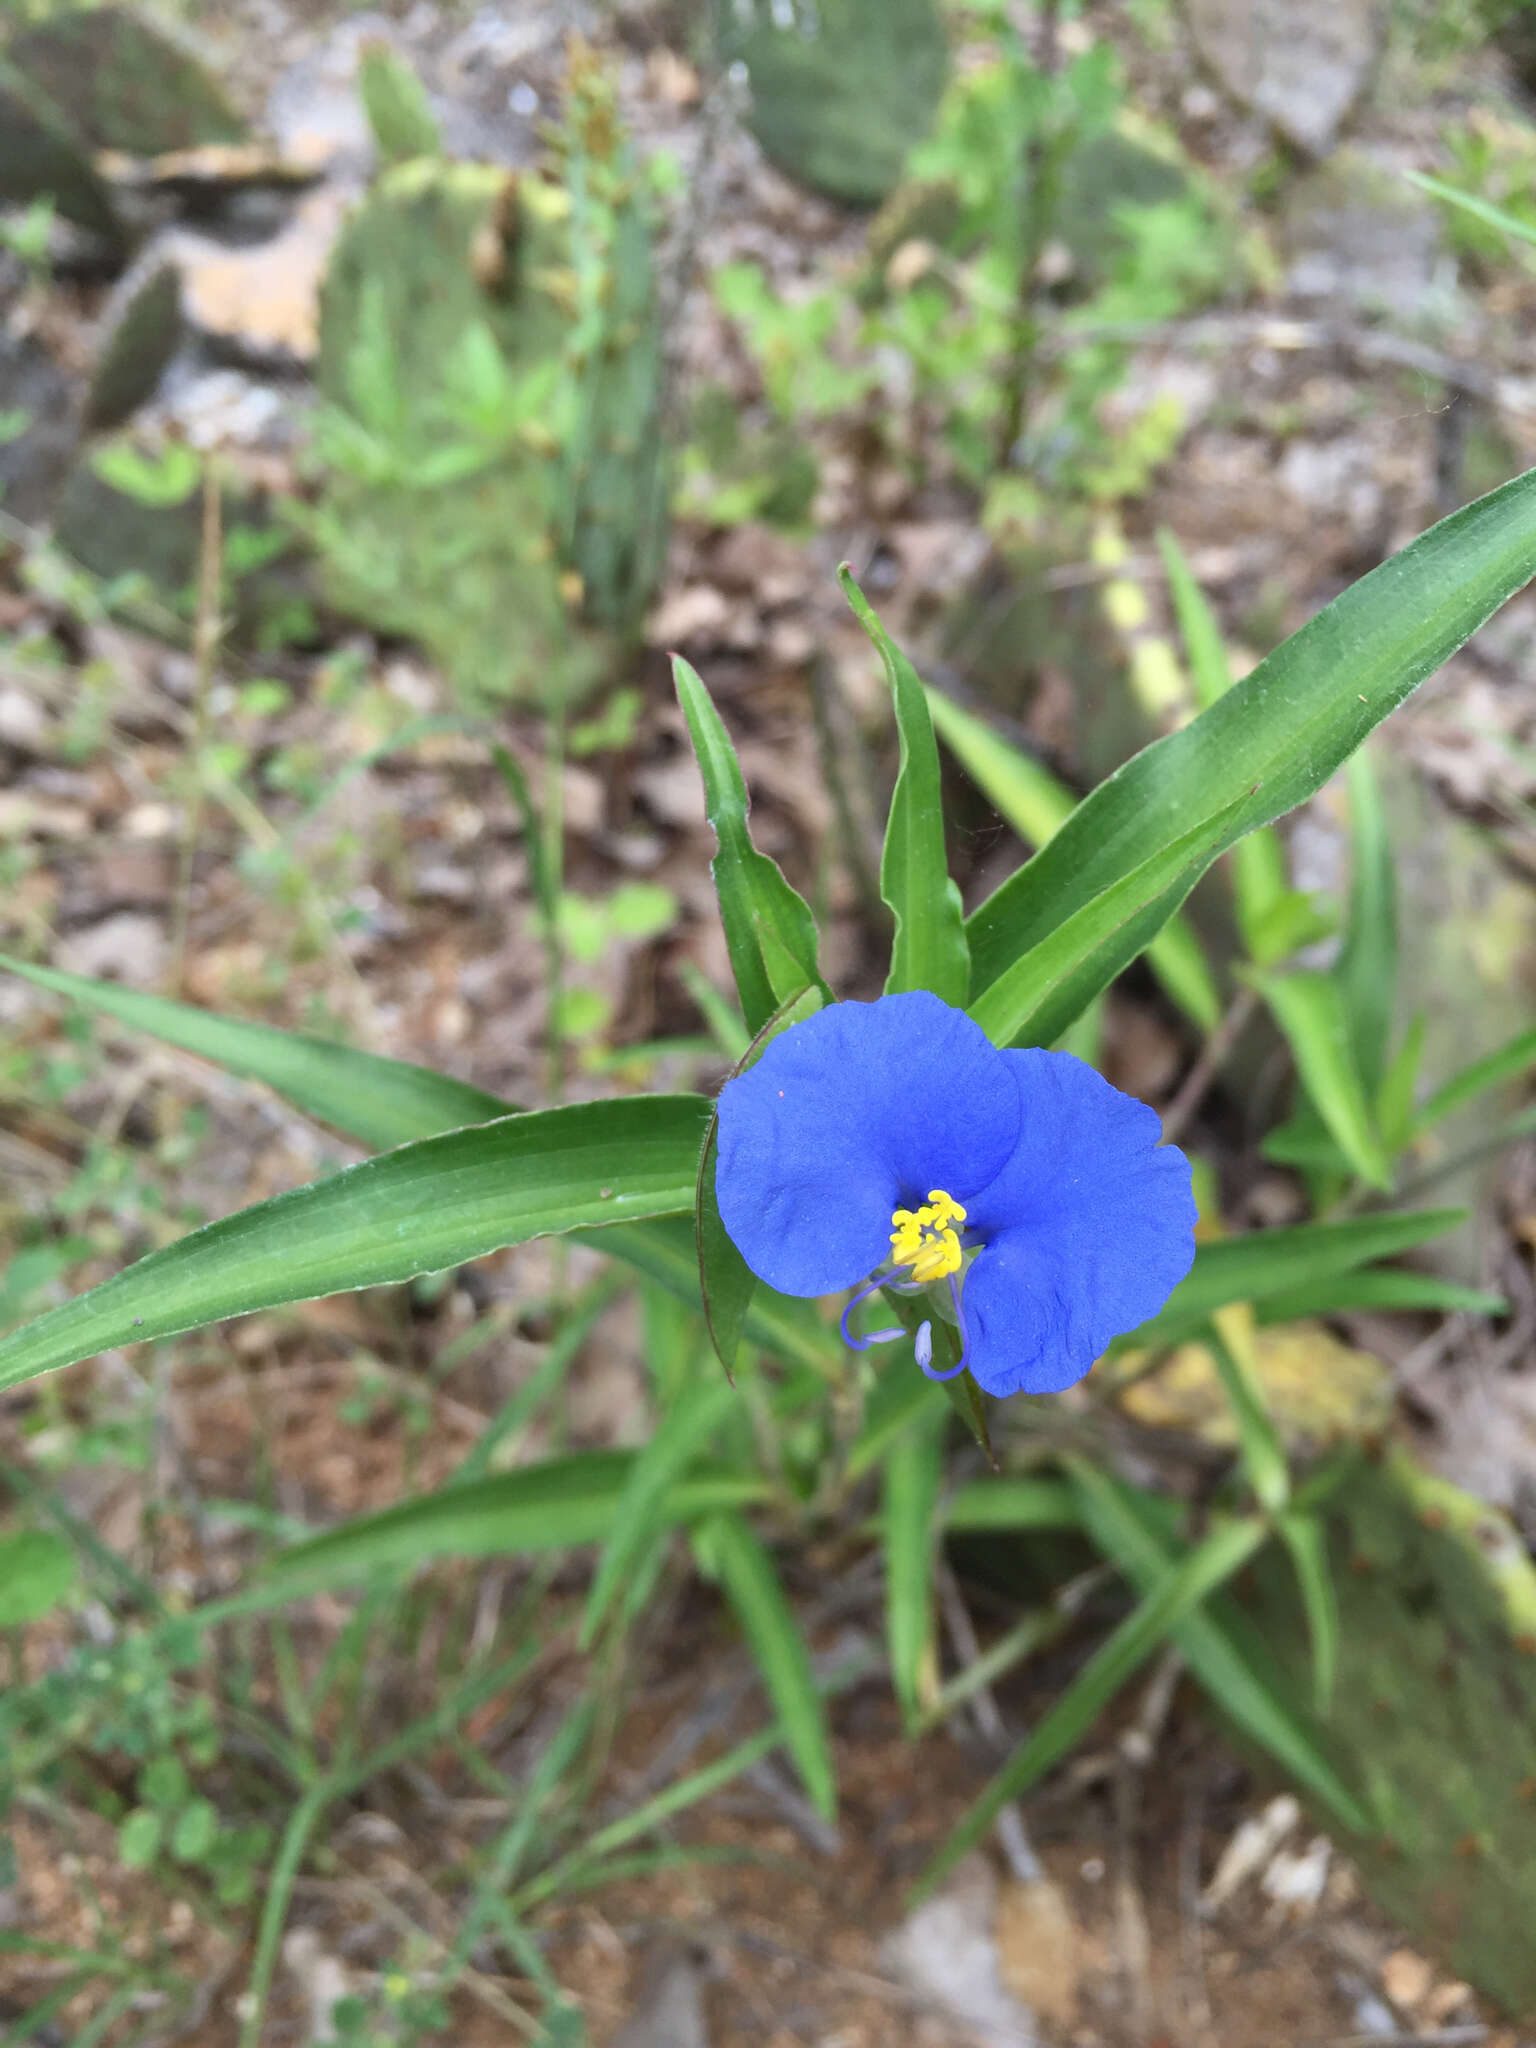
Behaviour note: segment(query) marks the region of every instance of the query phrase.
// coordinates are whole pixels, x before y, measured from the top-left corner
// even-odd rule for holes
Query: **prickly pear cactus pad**
[[[1394,1449],[1378,1462],[1365,1462],[1337,1493],[1330,1540],[1340,1620],[1339,1665],[1331,1712],[1320,1734],[1338,1769],[1380,1818],[1377,1838],[1344,1843],[1375,1898],[1463,1978],[1521,2016],[1536,2014],[1536,1649],[1536,1564],[1506,1519]],[[1307,1636],[1282,1559],[1266,1557],[1250,1613],[1302,1711],[1309,1684]]]
[[[459,687],[477,699],[580,691],[595,675],[600,653],[577,628],[580,585],[557,557],[561,507],[559,371],[573,283],[566,259],[566,200],[558,188],[496,168],[418,159],[386,172],[343,231],[323,290],[317,382],[325,402],[318,440],[329,477],[312,525],[333,601],[380,627],[419,639]]]
[[[191,52],[129,9],[109,7],[64,10],[13,37],[5,49],[8,62],[65,111],[72,130],[90,147],[147,156],[200,145],[244,141],[249,131],[212,75]]]
[[[751,127],[768,156],[781,170],[829,196],[856,205],[878,205],[896,186],[908,148],[930,130],[947,73],[947,47],[936,0],[814,0],[795,0],[789,11],[773,0],[729,0],[723,12],[728,53],[746,64],[752,91]]]

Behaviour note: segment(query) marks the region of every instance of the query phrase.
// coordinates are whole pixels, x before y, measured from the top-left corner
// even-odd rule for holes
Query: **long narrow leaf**
[[[636,1457],[615,1509],[589,1593],[581,1629],[581,1646],[589,1649],[621,1586],[658,1528],[669,1526],[666,1510],[667,1494],[690,1461],[722,1423],[736,1398],[728,1385],[716,1376],[691,1384]]]
[[[1314,794],[1371,730],[1536,573],[1536,472],[1529,473],[1455,513],[1352,586],[1184,729],[1151,744],[1085,799],[1059,834],[969,918],[974,996],[978,996],[1060,924],[1140,868],[1188,831],[1192,819],[1230,809],[1224,831],[1206,858]],[[1140,951],[1188,886],[1181,870],[1176,883],[1119,931],[1104,957],[1083,964],[1081,980],[1098,987]]]
[[[931,1891],[956,1862],[980,1841],[1003,1807],[1030,1787],[1080,1740],[1108,1703],[1145,1660],[1195,1608],[1245,1564],[1265,1540],[1267,1529],[1260,1520],[1234,1522],[1213,1532],[1198,1549],[1161,1574],[1140,1605],[1098,1649],[960,1821],[919,1881],[919,1896]]]
[[[933,725],[980,790],[1019,836],[1035,849],[1045,844],[1070,816],[1078,800],[1072,791],[1040,764],[1005,741],[981,720],[961,709],[939,691],[929,688],[925,694]],[[1192,926],[1175,914],[1147,946],[1147,961],[1173,1001],[1204,1030],[1214,1029],[1223,1009],[1218,988]]]
[[[409,1144],[196,1230],[0,1341],[0,1389],[119,1344],[156,1338],[246,1312],[438,1271],[538,1235],[689,1210],[708,1106],[702,1098],[656,1096],[583,1104],[508,1117]]]
[[[1269,1296],[1258,1305],[1257,1318],[1263,1325],[1371,1309],[1455,1312],[1486,1316],[1506,1315],[1510,1309],[1506,1297],[1407,1269],[1368,1267],[1313,1281]]]
[[[882,660],[893,699],[899,737],[900,765],[889,811],[881,865],[881,894],[893,914],[895,929],[886,993],[926,989],[957,1007],[963,1005],[968,993],[969,959],[960,894],[947,869],[939,759],[922,683],[906,657],[893,643],[845,563],[838,573],[844,594]]]
[[[1260,1231],[1199,1246],[1192,1269],[1159,1314],[1124,1341],[1140,1346],[1168,1343],[1189,1335],[1215,1310],[1235,1301],[1262,1302],[1271,1296],[1341,1274],[1375,1260],[1391,1257],[1457,1227],[1466,1218],[1464,1209],[1443,1208],[1370,1215],[1339,1222],[1301,1225]]]
[[[1367,1836],[1373,1831],[1370,1816],[1336,1773],[1309,1730],[1256,1673],[1229,1634],[1210,1613],[1187,1614],[1170,1633],[1192,1671],[1221,1710],[1350,1831]],[[1165,1584],[1173,1557],[1161,1536],[1154,1531],[1134,1492],[1081,1459],[1071,1461],[1071,1476],[1079,1493],[1084,1522],[1094,1542],[1143,1594]]]
[[[807,1646],[783,1592],[768,1552],[747,1523],[738,1515],[723,1513],[710,1520],[697,1535],[700,1552],[711,1562],[738,1617],[785,1732],[786,1741],[813,1806],[828,1822],[835,1818],[837,1800],[835,1774],[824,1705],[813,1675]]]
[[[933,1588],[933,1558],[937,1508],[942,1472],[942,1411],[936,1411],[935,1420],[898,1438],[885,1460],[883,1489],[886,1615],[886,1631],[893,1686],[909,1731],[914,1728],[937,1683]]]
[[[1061,922],[1010,965],[1000,971],[970,1006],[970,1013],[997,1045],[1052,1043],[1134,954],[1120,951],[1120,935],[1134,924],[1142,935],[1136,950],[1152,936],[1143,916],[1149,904],[1162,904],[1159,925],[1188,891],[1227,830],[1230,807],[1193,826],[1143,864]]]
[[[263,1573],[262,1586],[291,1599],[294,1587],[313,1589],[344,1584],[384,1567],[420,1564],[436,1558],[530,1554],[607,1540],[634,1475],[638,1456],[626,1450],[575,1454],[436,1491],[346,1523],[278,1553]],[[728,1473],[667,1482],[649,1506],[662,1525],[671,1527],[763,1496],[764,1484]]]
[[[506,1115],[518,1106],[428,1069],[268,1026],[237,1020],[106,982],[91,980],[0,955],[0,967],[41,987],[189,1051],[234,1074],[263,1081],[308,1114],[339,1129],[370,1149],[382,1149]]]
[[[748,824],[748,798],[739,763],[725,726],[700,678],[687,662],[676,656],[673,667],[676,686],[704,784],[707,816],[716,835],[717,851],[711,865],[731,964],[748,1030],[756,1034],[784,1001],[813,984],[829,998],[817,966],[817,933],[811,911],[771,859],[754,847]]]
[[[1361,749],[1348,763],[1351,835],[1351,883],[1344,939],[1336,969],[1358,1072],[1367,1095],[1375,1100],[1387,1066],[1397,975],[1397,911],[1395,871],[1382,794],[1368,748]]]
[[[1518,1034],[1505,1045],[1471,1064],[1442,1085],[1423,1105],[1414,1121],[1415,1135],[1422,1135],[1488,1090],[1523,1076],[1536,1065],[1536,1028]]]
[[[1276,1526],[1291,1556],[1307,1621],[1313,1658],[1314,1707],[1320,1716],[1327,1716],[1331,1705],[1337,1669],[1340,1626],[1337,1599],[1329,1562],[1325,1527],[1317,1514],[1291,1513],[1280,1517]]]
[[[1289,1043],[1307,1095],[1355,1173],[1371,1185],[1384,1190],[1391,1186],[1391,1169],[1384,1155],[1356,1057],[1355,1040],[1340,981],[1312,970],[1264,976],[1256,981]]]

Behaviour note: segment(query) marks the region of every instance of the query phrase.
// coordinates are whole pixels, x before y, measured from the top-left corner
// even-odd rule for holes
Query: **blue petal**
[[[1016,1143],[1021,1115],[1010,1062],[966,1015],[926,992],[887,995],[873,1003],[838,1003],[791,1027],[770,1043],[755,1067],[727,1083],[720,1096],[716,1190],[723,1224],[753,1272],[783,1293],[806,1296],[840,1291],[872,1272],[888,1256],[891,1211],[920,1203],[940,1187],[963,1203],[998,1174]]]
[[[970,1343],[969,1367],[980,1385],[993,1395],[1058,1392],[1082,1377],[1115,1336],[1134,1328],[1159,1310],[1193,1262],[1195,1211],[1188,1160],[1174,1147],[1159,1147],[1161,1121],[1150,1107],[1124,1094],[1070,1053],[1029,1050],[1003,1054],[1018,1081],[1022,1112],[1019,1144],[996,1180],[969,1204],[969,1229],[984,1242],[965,1279],[963,1302]]]

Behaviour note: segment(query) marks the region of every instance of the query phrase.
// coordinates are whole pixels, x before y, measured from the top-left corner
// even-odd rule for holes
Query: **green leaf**
[[[933,1553],[943,1454],[942,1410],[934,1409],[923,1426],[898,1436],[885,1460],[883,1480],[883,1522],[886,1634],[893,1686],[910,1734],[937,1684],[937,1660],[933,1591]]]
[[[910,662],[890,639],[845,562],[838,572],[844,595],[881,658],[893,698],[900,744],[900,766],[890,805],[881,866],[881,892],[895,919],[895,932],[885,993],[926,989],[955,1006],[964,1006],[968,992],[969,962],[960,892],[947,871],[939,758],[922,684]]]
[[[146,1869],[153,1863],[159,1851],[164,1825],[163,1817],[159,1812],[146,1808],[138,1808],[129,1813],[118,1831],[118,1855],[123,1867],[130,1869]]]
[[[277,1028],[225,1018],[199,1008],[1,956],[0,966],[41,987],[203,1057],[227,1071],[267,1083],[308,1114],[339,1129],[369,1148],[382,1149],[503,1116],[517,1107],[480,1090],[423,1068]]]
[[[939,1410],[942,1390],[913,1366],[907,1367],[900,1361],[884,1362],[865,1406],[862,1428],[849,1449],[845,1469],[845,1478],[851,1485],[882,1460],[892,1445],[921,1418]]]
[[[1389,1158],[1394,1158],[1412,1143],[1416,1125],[1415,1097],[1426,1035],[1426,1015],[1422,1010],[1415,1013],[1398,1048],[1387,1064],[1377,1095],[1376,1114],[1384,1148]],[[1532,1034],[1534,1052],[1536,1048],[1536,1034]]]
[[[623,1260],[696,1309],[702,1309],[698,1250],[693,1219],[669,1218],[576,1235],[581,1242]],[[743,1328],[746,1338],[792,1363],[804,1365],[824,1377],[833,1367],[840,1371],[846,1358],[834,1328],[822,1322],[811,1301],[787,1297],[759,1283],[746,1308]]]
[[[943,1521],[947,1533],[993,1532],[1003,1530],[1073,1529],[1081,1525],[1075,1494],[1066,1482],[1056,1479],[1025,1477],[997,1477],[969,1483],[957,1489],[944,1504]]]
[[[773,862],[753,846],[748,825],[748,798],[740,766],[725,727],[699,676],[682,657],[673,657],[675,683],[704,784],[707,816],[716,836],[717,850],[711,866],[732,967],[747,1027],[755,1035],[783,1002],[811,984],[832,1000],[817,965],[817,933],[811,911]]]
[[[1368,1098],[1376,1099],[1387,1064],[1397,973],[1397,903],[1393,857],[1379,783],[1367,748],[1360,750],[1348,762],[1351,828],[1351,884],[1344,940],[1335,972],[1342,994],[1357,1071]]]
[[[980,1841],[1003,1807],[1029,1788],[1082,1738],[1108,1703],[1145,1660],[1197,1606],[1245,1564],[1265,1540],[1268,1531],[1262,1522],[1248,1519],[1217,1528],[1185,1558],[1163,1570],[1136,1610],[1104,1641],[960,1821],[919,1881],[919,1895],[929,1893],[957,1861]]]
[[[343,1584],[381,1568],[418,1565],[437,1558],[534,1554],[608,1540],[636,1467],[636,1454],[626,1450],[574,1454],[471,1482],[453,1484],[372,1515],[358,1517],[307,1541],[286,1547],[271,1560],[253,1593],[262,1605],[295,1597],[294,1588],[316,1589]],[[658,1526],[673,1527],[717,1512],[723,1507],[760,1501],[768,1490],[765,1482],[718,1472],[669,1483],[649,1506]],[[716,1382],[717,1390],[729,1400],[729,1389]]]
[[[119,1344],[151,1339],[258,1309],[439,1271],[532,1236],[690,1209],[708,1105],[701,1097],[659,1096],[611,1100],[522,1114],[415,1142],[196,1230],[0,1341],[0,1389]]]
[[[1011,746],[985,724],[930,687],[925,696],[934,727],[984,795],[1019,836],[1036,848],[1045,844],[1070,816],[1078,801],[1070,789],[1030,756]],[[1203,1030],[1214,1029],[1221,1015],[1221,996],[1194,931],[1181,917],[1173,916],[1147,947],[1149,964],[1171,997]]]
[[[44,1530],[22,1530],[0,1539],[0,1628],[19,1627],[38,1620],[64,1603],[74,1590],[78,1576],[75,1553],[62,1537]]]
[[[1515,239],[1527,242],[1536,242],[1536,226],[1481,196],[1461,189],[1435,177],[1410,170],[1401,174],[1428,194],[1461,210]]]
[[[1202,711],[1216,702],[1232,686],[1231,668],[1219,622],[1199,585],[1175,535],[1168,527],[1159,527],[1156,536],[1196,698]]]
[[[1135,872],[1188,832],[1191,819],[1226,812],[1228,822],[1204,860],[1315,793],[1374,727],[1536,573],[1536,472],[1531,472],[1455,513],[1352,586],[1182,730],[1152,743],[1082,801],[1058,834],[968,919],[974,999],[1066,920]],[[1165,893],[1122,926],[1076,977],[1091,992],[1136,956],[1188,888],[1182,868]],[[1087,996],[1063,990],[1063,1006],[1075,1013]]]
[[[1244,1309],[1238,1308],[1214,1316],[1207,1332],[1207,1345],[1234,1415],[1244,1467],[1257,1501],[1271,1515],[1284,1506],[1290,1494],[1289,1467],[1281,1439],[1270,1415],[1249,1343],[1251,1328]]]
[[[1227,1630],[1210,1614],[1189,1614],[1171,1631],[1174,1641],[1196,1678],[1221,1710],[1349,1830],[1365,1836],[1373,1832],[1370,1816],[1339,1778],[1312,1735],[1283,1701],[1260,1679]],[[1144,1497],[1085,1462],[1074,1458],[1069,1465],[1089,1534],[1099,1548],[1143,1594],[1166,1584],[1174,1556],[1153,1526]]]
[[[589,1650],[617,1594],[658,1531],[672,1525],[666,1511],[667,1498],[676,1480],[724,1421],[736,1400],[731,1388],[716,1376],[691,1384],[636,1457],[617,1501],[589,1593],[580,1633],[580,1647]]]
[[[1309,971],[1288,974],[1255,976],[1255,982],[1287,1038],[1308,1097],[1355,1173],[1374,1187],[1385,1190],[1391,1187],[1391,1169],[1382,1149],[1356,1058],[1351,1022],[1340,983],[1331,976]]]
[[[1408,1269],[1371,1267],[1313,1281],[1274,1294],[1258,1304],[1257,1319],[1267,1325],[1311,1317],[1321,1317],[1357,1310],[1436,1310],[1490,1316],[1508,1314],[1509,1304],[1505,1297]]]
[[[1236,1301],[1261,1302],[1271,1296],[1341,1274],[1372,1261],[1393,1256],[1457,1227],[1466,1219],[1465,1209],[1447,1208],[1376,1214],[1342,1221],[1263,1230],[1199,1246],[1193,1268],[1158,1315],[1119,1343],[1118,1347],[1174,1343],[1194,1334],[1213,1311]]]
[[[1414,1122],[1414,1136],[1421,1136],[1488,1090],[1524,1075],[1536,1062],[1536,1028],[1518,1034],[1504,1046],[1472,1063],[1441,1086],[1421,1107]]]
[[[1067,918],[996,975],[970,1005],[970,1013],[996,1045],[1050,1044],[1152,936],[1143,914],[1149,904],[1163,904],[1159,925],[1186,894],[1227,830],[1232,807],[1206,818]],[[1122,957],[1117,951],[1120,934],[1134,926],[1141,934],[1136,949]]]
[[[1280,1516],[1276,1525],[1293,1561],[1312,1647],[1314,1707],[1325,1718],[1331,1706],[1338,1662],[1339,1622],[1337,1599],[1328,1555],[1325,1525],[1316,1514],[1291,1513]]]
[[[828,1822],[835,1818],[837,1800],[835,1775],[824,1705],[816,1685],[805,1641],[786,1600],[768,1552],[747,1523],[737,1515],[722,1512],[697,1531],[696,1545],[717,1575],[740,1622],[784,1730],[784,1738],[814,1807]]]
[[[181,1862],[196,1863],[203,1859],[218,1837],[220,1823],[218,1811],[210,1799],[200,1796],[190,1801],[178,1816],[173,1830],[170,1847],[172,1855]]]

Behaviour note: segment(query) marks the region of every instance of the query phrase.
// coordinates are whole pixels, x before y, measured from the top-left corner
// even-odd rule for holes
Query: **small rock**
[[[1233,99],[1267,119],[1283,136],[1316,158],[1326,156],[1334,148],[1344,120],[1374,74],[1385,41],[1386,9],[1381,0],[1252,0],[1235,7],[1227,0],[1184,0],[1183,12],[1198,53]]]
[[[731,620],[732,608],[724,593],[713,585],[690,585],[668,592],[647,621],[646,636],[651,645],[665,647],[686,644],[713,644],[723,636]]]
[[[1250,1878],[1256,1875],[1270,1860],[1300,1819],[1300,1807],[1295,1798],[1286,1793],[1270,1801],[1259,1815],[1243,1821],[1231,1837],[1204,1892],[1201,1904],[1209,1911],[1225,1905]]]
[[[43,750],[48,730],[48,721],[42,709],[33,697],[16,688],[0,688],[0,742],[18,752],[35,753]]]
[[[1048,1879],[1008,1884],[998,1901],[996,1933],[1002,1983],[1012,1995],[1054,2025],[1065,2028],[1077,2019],[1079,1981],[1084,1961],[1084,1944],[1081,1930],[1064,1893]]]
[[[1399,2010],[1411,2013],[1427,1999],[1434,1982],[1433,1967],[1425,1958],[1409,1948],[1404,1947],[1393,1951],[1381,1965],[1381,1982],[1386,1995]]]
[[[301,200],[288,226],[270,241],[248,248],[233,248],[204,236],[181,232],[167,238],[167,244],[182,270],[185,310],[192,324],[231,354],[262,366],[312,362],[318,349],[320,288],[348,206],[344,193],[323,186]]]
[[[64,937],[57,947],[57,964],[65,971],[93,978],[115,979],[136,987],[153,987],[163,976],[168,950],[165,933],[159,920],[143,912],[123,911]]]
[[[90,812],[78,804],[48,799],[23,790],[0,791],[0,844],[23,838],[56,839],[80,839],[90,830]]]
[[[611,2048],[708,2048],[708,2035],[703,2005],[700,1971],[690,1955],[685,1953],[673,1956],[651,1971],[649,1981],[642,1992],[639,2008],[614,2040]]]
[[[934,2001],[971,2029],[988,2048],[1035,2048],[1037,2037],[1032,2014],[1006,1989],[994,1926],[998,1887],[990,1865],[979,1855],[971,1855],[959,1865],[945,1890],[918,1908],[888,1937],[883,1950],[886,1966],[921,1995]]]

